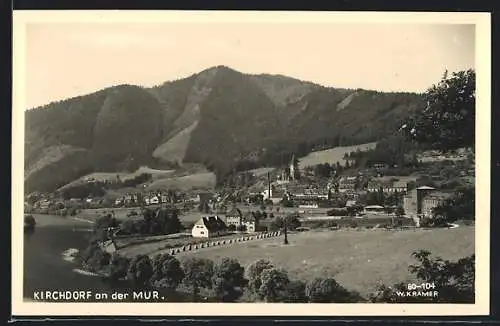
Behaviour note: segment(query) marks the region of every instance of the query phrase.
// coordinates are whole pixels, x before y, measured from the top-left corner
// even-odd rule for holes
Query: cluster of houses
[[[406,193],[408,190],[408,181],[404,180],[381,178],[376,177],[374,178],[370,178],[363,176],[344,176],[335,182],[331,182],[328,184],[328,188],[340,193],[367,192],[377,192],[381,191],[386,194],[395,193]]]
[[[206,192],[200,192],[188,198],[183,194],[175,193],[173,194],[168,192],[160,191],[151,191],[153,192],[143,193],[138,192],[134,193],[128,193],[118,198],[114,202],[114,206],[140,205],[142,204],[146,205],[154,205],[170,203],[174,203],[183,201],[185,202],[187,201],[196,204],[202,204],[207,203],[212,204],[216,202],[217,196],[212,193]]]

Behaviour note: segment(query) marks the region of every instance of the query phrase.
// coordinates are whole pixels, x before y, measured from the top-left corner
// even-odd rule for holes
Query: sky
[[[399,91],[422,92],[440,79],[446,69],[451,72],[475,67],[475,25],[442,24],[326,23],[271,23],[216,23],[177,22],[163,23],[125,23],[46,22],[28,24],[26,28],[25,49],[25,72],[26,110],[58,100],[86,94],[118,84],[134,84],[148,87],[189,76],[213,66],[224,65],[241,72],[255,74],[261,73],[280,74],[332,87],[373,89],[383,91]]]

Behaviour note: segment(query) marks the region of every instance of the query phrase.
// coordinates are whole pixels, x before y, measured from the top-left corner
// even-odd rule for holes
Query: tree
[[[36,227],[36,222],[35,218],[31,215],[26,215],[24,218],[24,225],[26,229],[34,229],[35,225]]]
[[[460,219],[467,220],[475,220],[475,187],[466,187],[464,188],[460,188],[456,191],[452,197],[447,199],[439,205],[433,209],[433,214],[435,218],[441,218],[445,224],[454,222]]]
[[[101,217],[97,219],[94,225],[94,230],[105,229],[109,228],[116,227],[118,226],[118,222],[111,214],[107,214],[107,215]]]
[[[299,161],[297,157],[293,156],[293,162],[292,162],[294,169],[294,179],[299,180],[301,176],[300,173],[299,165]]]
[[[145,255],[138,255],[130,262],[127,277],[130,281],[131,280],[134,285],[139,288],[143,288],[148,286],[153,275],[153,265],[149,256]]]
[[[307,303],[308,299],[305,293],[306,283],[303,282],[299,280],[295,280],[297,281],[290,281],[286,287],[283,301],[286,303]]]
[[[111,259],[111,255],[107,252],[104,251],[99,248],[95,250],[94,249],[91,255],[87,260],[86,265],[91,268],[92,271],[100,271],[110,263]]]
[[[272,231],[277,231],[281,229],[284,225],[284,222],[282,218],[281,217],[277,217],[270,223],[269,228],[269,230]]]
[[[205,201],[201,204],[200,204],[199,208],[202,213],[206,214],[210,213],[210,207],[207,201]]]
[[[348,303],[355,302],[359,301],[360,297],[357,293],[352,293],[347,290],[339,284],[332,278],[315,278],[306,285],[305,291],[310,303]]]
[[[399,206],[397,206],[394,212],[394,214],[396,218],[396,220],[394,220],[394,217],[392,223],[395,226],[401,226],[402,224],[402,220],[405,214],[403,207]]]
[[[244,269],[237,260],[229,258],[223,258],[219,263],[215,265],[213,279],[212,277],[213,286],[216,296],[225,302],[232,302],[239,298],[243,294],[243,289],[246,285],[248,281],[244,277]]]
[[[421,250],[413,253],[412,255],[419,263],[409,266],[409,271],[417,278],[419,283],[428,283],[430,286],[430,291],[437,290],[440,294],[436,297],[425,297],[397,296],[398,291],[405,292],[408,290],[407,283],[398,283],[392,286],[388,286],[382,285],[378,287],[377,291],[370,296],[369,302],[400,303],[415,303],[422,302],[445,303],[473,303],[475,299],[475,256],[473,255],[460,259],[454,262],[441,259],[440,257],[432,258],[430,252],[425,250]]]
[[[166,222],[164,226],[164,233],[166,234],[170,234],[179,233],[182,229],[182,224],[179,219],[178,214],[178,210],[174,209],[176,210],[170,210],[167,221]]]
[[[205,288],[210,289],[212,286],[212,280],[214,272],[214,268],[213,263],[211,260],[200,258],[190,257],[182,261],[182,267],[184,271],[184,277],[183,282],[187,287],[191,288],[191,292],[196,299],[198,295],[201,288]]]
[[[287,226],[288,229],[293,231],[294,230],[301,226],[301,223],[297,214],[290,214],[286,216],[286,220]]]
[[[432,260],[430,251],[420,250],[411,255],[420,263],[418,264],[409,266],[409,271],[417,276],[421,281],[434,284],[436,289],[439,289],[439,293],[438,302],[461,303],[470,303],[475,301],[475,255],[466,257],[454,262],[437,257]]]
[[[281,302],[285,300],[286,296],[286,291],[289,285],[290,281],[286,271],[279,269],[272,268],[268,269],[264,269],[261,274],[260,278],[261,284],[257,292],[260,298],[268,302]]]
[[[247,267],[247,271],[248,285],[251,291],[257,293],[262,283],[261,278],[262,272],[267,269],[270,269],[274,267],[271,262],[267,260],[262,259],[256,261]]]
[[[407,284],[403,283],[398,283],[392,286],[387,286],[383,284],[379,285],[374,293],[371,293],[369,296],[368,301],[374,303],[400,303],[406,301],[396,294],[398,291],[403,293],[407,291]]]
[[[402,126],[402,130],[407,138],[432,147],[444,152],[467,146],[474,146],[475,132],[475,95],[476,81],[475,70],[470,70],[455,72],[450,76],[446,73],[438,84],[429,88],[424,95],[427,105],[425,109]]]
[[[123,234],[127,234],[129,235],[134,234],[138,232],[135,222],[131,219],[128,219],[126,220],[120,224],[120,230]]]
[[[168,254],[158,254],[153,261],[153,270],[152,281],[156,283],[159,286],[171,290],[175,290],[182,281],[184,276],[184,272],[179,261],[173,256]]]
[[[294,230],[302,225],[299,219],[297,214],[290,214],[286,216],[287,228],[289,230]],[[281,217],[277,217],[270,223],[269,227],[271,231],[275,231],[283,229],[285,224],[283,218]]]
[[[126,277],[127,275],[128,270],[130,262],[128,258],[121,256],[117,254],[113,254],[111,258],[109,278],[115,281]]]

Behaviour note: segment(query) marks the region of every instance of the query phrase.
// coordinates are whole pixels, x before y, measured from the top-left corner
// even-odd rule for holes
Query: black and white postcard
[[[12,307],[14,315],[46,316],[61,315],[221,316],[254,315],[266,316],[481,315],[489,314],[490,142],[490,15],[482,13],[145,11],[13,11],[13,58]]]

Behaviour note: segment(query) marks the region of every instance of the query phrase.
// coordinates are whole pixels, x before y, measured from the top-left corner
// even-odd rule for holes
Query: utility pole
[[[286,217],[283,219],[284,223],[284,245],[288,245],[289,244],[287,234],[287,222]]]

